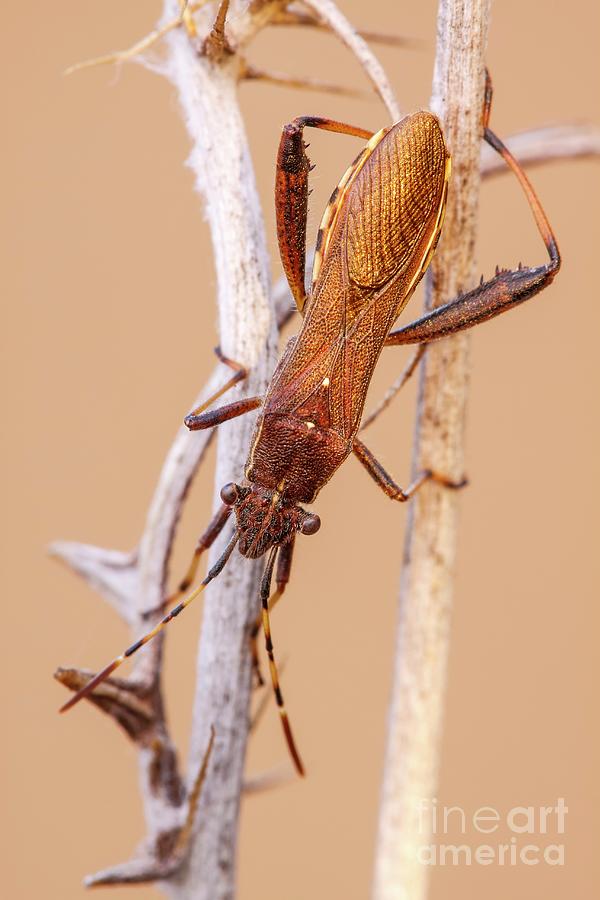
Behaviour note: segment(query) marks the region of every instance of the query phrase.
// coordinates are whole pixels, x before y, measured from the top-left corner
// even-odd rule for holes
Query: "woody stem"
[[[431,483],[414,500],[409,519],[400,592],[395,665],[381,803],[374,889],[374,900],[425,900],[428,868],[419,862],[418,847],[432,842],[419,820],[419,803],[435,795],[438,776],[456,554],[459,495]],[[438,33],[431,108],[440,117],[453,159],[453,185],[449,197],[444,233],[429,274],[426,304],[427,310],[475,285],[475,261],[474,256],[480,175],[481,117],[490,0],[439,0]],[[468,335],[462,334],[430,346],[421,374],[412,473],[429,468],[459,480],[464,474],[463,440],[468,384]]]

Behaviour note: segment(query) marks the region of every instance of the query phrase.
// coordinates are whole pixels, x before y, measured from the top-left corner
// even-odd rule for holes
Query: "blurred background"
[[[49,541],[64,537],[127,550],[136,543],[164,455],[191,400],[213,366],[215,278],[207,230],[186,159],[190,147],[170,84],[136,65],[98,68],[64,78],[61,71],[74,62],[129,45],[152,29],[161,4],[56,0],[51,5],[10,4],[3,9],[3,281],[3,484],[2,799],[3,893],[10,898],[81,898],[83,874],[128,858],[144,832],[134,752],[110,722],[86,704],[65,719],[55,714],[66,693],[51,677],[56,664],[103,665],[128,637],[111,609],[45,553]],[[567,804],[565,866],[439,866],[432,869],[431,899],[592,897],[599,884],[598,578],[598,287],[598,161],[574,161],[538,167],[531,175],[557,233],[565,265],[555,285],[537,300],[474,333],[467,455],[471,486],[462,497],[462,528],[439,804],[498,808]],[[310,777],[244,801],[239,863],[240,900],[369,896],[406,509],[387,502],[352,459],[319,498],[320,537],[299,544],[293,581],[276,623],[280,655],[288,657],[284,688]],[[550,122],[597,120],[599,6],[589,0],[547,5],[506,0],[493,6],[489,61],[496,87],[492,126],[502,135]],[[378,128],[387,120],[377,99],[353,100],[254,84],[240,88],[277,277],[281,272],[275,251],[272,192],[275,154],[281,125],[298,114],[315,113]],[[406,111],[428,105],[434,47],[436,3],[345,0],[340,4],[356,25],[421,39],[418,49],[377,49]],[[478,266],[488,276],[495,266],[542,261],[545,253],[522,197],[508,175],[483,186]],[[258,66],[365,87],[362,72],[332,37],[297,29],[272,29],[253,44],[248,56]],[[183,758],[187,752],[199,607],[174,626],[167,643],[166,690],[169,717]],[[409,471],[414,405],[413,386],[375,426],[368,443],[402,484]],[[348,139],[318,133],[310,138],[314,173],[311,227],[359,145]],[[194,485],[177,538],[172,573],[180,573],[209,514],[213,457],[207,459]],[[255,773],[287,760],[272,707],[249,748],[248,772]],[[376,372],[371,398],[377,398],[405,363],[403,354],[390,349]],[[153,887],[112,890],[112,898],[159,896]]]

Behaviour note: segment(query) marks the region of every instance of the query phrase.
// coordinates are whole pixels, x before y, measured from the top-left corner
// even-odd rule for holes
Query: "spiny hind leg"
[[[505,161],[519,182],[532,212],[536,225],[545,245],[550,260],[545,264],[535,267],[519,267],[514,270],[497,270],[495,277],[481,284],[476,288],[433,310],[421,318],[390,334],[384,344],[389,345],[426,343],[466,329],[496,316],[534,297],[550,284],[560,269],[561,259],[555,235],[537,196],[522,168],[503,143],[487,126],[484,131],[484,139]],[[484,122],[488,119],[492,88],[488,88],[490,98],[484,110]]]
[[[305,280],[306,252],[306,226],[308,207],[308,176],[312,167],[305,151],[307,147],[303,138],[304,128],[310,127],[358,137],[368,140],[372,137],[372,132],[327,118],[304,116],[295,119],[283,128],[278,151],[276,166],[275,199],[277,235],[281,260],[297,309],[302,312],[306,301]]]

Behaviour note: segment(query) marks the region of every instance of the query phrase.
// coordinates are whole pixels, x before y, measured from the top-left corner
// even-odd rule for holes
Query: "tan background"
[[[8,898],[79,898],[82,874],[126,858],[143,832],[134,753],[110,723],[87,707],[61,719],[55,712],[65,693],[50,677],[57,663],[103,664],[127,638],[111,610],[45,555],[45,544],[61,536],[127,549],[136,541],[164,454],[183,413],[214,362],[214,276],[207,234],[185,159],[189,148],[170,85],[138,67],[96,69],[64,80],[60,71],[72,62],[133,42],[151,28],[159,4],[57,0],[50,4],[11,4],[3,10],[4,229],[3,428],[4,563],[3,590],[2,894]],[[468,436],[468,472],[473,484],[462,499],[462,539],[439,802],[466,807],[553,804],[560,795],[568,802],[566,867],[446,867],[433,871],[432,898],[588,898],[598,892],[598,440],[598,228],[598,163],[558,163],[533,173],[566,260],[557,284],[537,302],[479,330],[473,342],[473,373]],[[352,460],[318,501],[324,525],[318,538],[302,541],[288,600],[277,614],[277,643],[289,660],[285,690],[311,777],[244,804],[240,858],[241,899],[365,898],[370,880],[391,662],[400,551],[406,512],[381,496]],[[494,5],[489,61],[496,81],[494,127],[502,134],[549,121],[596,118],[598,4],[584,0],[548,4],[507,1]],[[311,111],[379,127],[385,119],[379,104],[245,85],[242,94],[272,246],[272,164],[281,123]],[[346,2],[342,5],[358,24],[425,38],[424,50],[380,50],[406,110],[428,103],[436,3]],[[506,177],[484,187],[479,264],[488,275],[496,264],[540,261],[544,252],[518,191]],[[263,35],[250,51],[253,62],[300,74],[313,62],[315,75],[360,84],[362,74],[331,38],[293,31]],[[182,753],[186,753],[199,609],[172,631],[167,658],[167,706]],[[374,431],[369,443],[402,482],[408,472],[414,395],[408,392]],[[316,162],[313,226],[330,191],[357,149],[353,141],[318,134],[310,152]],[[177,543],[174,570],[180,571],[209,510],[210,462],[197,480]],[[252,742],[248,768],[253,773],[286,759],[273,710]],[[400,356],[388,350],[374,383],[375,397],[403,365]],[[145,886],[135,896],[157,896]]]

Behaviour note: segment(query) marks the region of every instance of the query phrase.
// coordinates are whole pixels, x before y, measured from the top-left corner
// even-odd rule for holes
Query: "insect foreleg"
[[[432,311],[416,321],[390,334],[386,340],[386,345],[425,343],[468,328],[502,313],[534,296],[550,284],[559,270],[561,258],[553,231],[538,199],[524,171],[499,138],[486,127],[483,137],[503,158],[516,176],[526,196],[549,256],[549,262],[542,266],[534,267],[520,267],[515,270],[497,270],[496,276],[487,282],[483,282],[475,289]]]
[[[175,592],[165,600],[165,605],[170,605],[176,602],[194,582],[202,555],[210,548],[222,530],[228,519],[232,511],[232,506],[223,504],[211,520],[208,526],[197,542],[192,559],[184,577],[180,582]]]
[[[205,412],[199,415],[195,411],[185,417],[184,423],[191,431],[207,429],[214,427],[224,422],[237,417],[260,407],[263,401],[263,397],[251,397]]]
[[[273,547],[269,555],[261,584],[260,593],[262,612],[262,621],[273,689],[280,716],[285,738],[297,772],[301,775],[305,774],[304,767],[294,740],[292,732],[279,683],[279,677],[274,655],[274,650],[271,633],[269,611],[270,601],[269,594],[274,565],[278,547]]]
[[[269,608],[271,612],[283,595],[289,581],[294,549],[294,538],[290,542],[281,547],[277,558],[276,577],[276,582],[277,588],[269,600]],[[261,627],[262,621],[262,616],[259,616],[253,626],[250,635],[252,663],[254,673],[257,685],[261,686],[265,683],[260,670],[258,652],[257,638]]]
[[[306,254],[306,225],[308,205],[308,178],[311,167],[303,137],[304,127],[311,127],[354,136],[368,140],[372,136],[372,132],[330,119],[306,116],[297,118],[283,128],[278,151],[276,167],[275,198],[277,234],[281,259],[288,282],[298,310],[302,312],[306,301],[305,278]]]
[[[353,452],[377,484],[390,498],[400,502],[408,501],[427,481],[433,481],[451,489],[459,489],[467,485],[467,480],[463,479],[457,482],[431,470],[423,470],[406,489],[400,488],[366,446],[355,437],[353,444]]]
[[[246,378],[248,374],[248,370],[241,364],[225,356],[221,351],[220,347],[216,347],[214,351],[220,362],[227,366],[234,371],[234,375],[219,389],[213,394],[203,403],[192,411],[189,415],[197,418],[202,412],[212,405],[215,401],[238,383]]]

